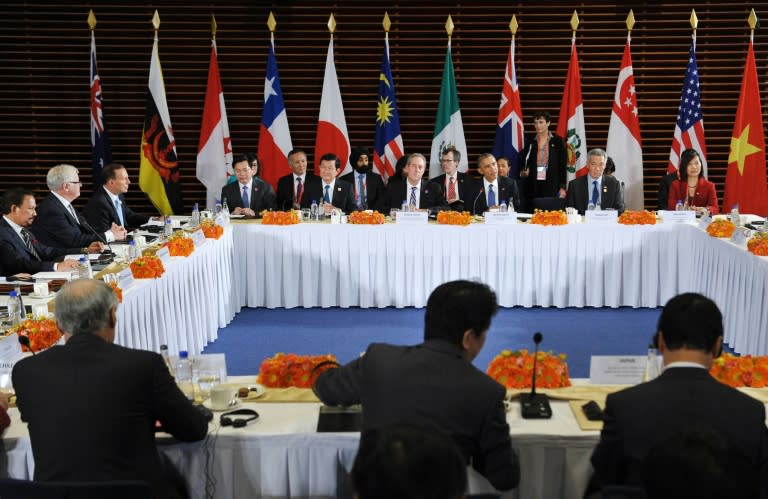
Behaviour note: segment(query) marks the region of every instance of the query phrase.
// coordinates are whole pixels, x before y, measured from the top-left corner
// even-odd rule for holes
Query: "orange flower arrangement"
[[[122,293],[122,289],[119,287],[117,282],[111,282],[107,284],[112,288],[116,295],[119,303],[122,303],[122,297],[123,299]]]
[[[297,212],[292,210],[290,211],[265,211],[262,215],[262,225],[291,225],[299,223],[299,217]]]
[[[31,351],[38,352],[47,348],[57,343],[62,335],[56,324],[55,320],[46,318],[42,319],[27,318],[19,325],[14,328],[13,332],[20,336],[28,336],[30,344]],[[22,345],[22,351],[26,352],[30,350],[26,346]]]
[[[335,366],[336,358],[333,354],[319,355],[304,355],[277,353],[272,357],[265,359],[260,366],[259,377],[259,382],[268,387],[289,387],[310,388],[319,373]],[[328,362],[327,366],[323,365],[315,372],[317,366],[324,362]]]
[[[618,216],[618,223],[626,225],[652,225],[656,224],[656,217],[653,212],[646,210],[627,210]]]
[[[726,353],[714,360],[710,373],[714,378],[723,383],[732,387],[741,387],[764,388],[768,386],[768,356],[745,356],[739,357],[732,354]]]
[[[348,220],[349,224],[384,224],[385,218],[383,214],[376,211],[359,211],[350,213]]]
[[[514,351],[504,349],[490,363],[486,371],[489,376],[507,388],[530,388],[532,383],[534,355],[525,349]],[[537,361],[536,388],[558,388],[571,386],[565,354],[557,354],[539,351]]]
[[[748,241],[747,246],[747,250],[758,256],[768,256],[768,233],[758,233]]]
[[[709,235],[713,237],[728,238],[732,236],[735,230],[735,225],[731,221],[722,219],[713,221],[708,225],[706,230]]]
[[[224,229],[223,227],[210,220],[205,220],[201,222],[201,227],[206,238],[219,239],[223,235]]]
[[[454,225],[458,225],[465,226],[471,224],[472,218],[470,212],[465,211],[461,212],[455,211],[440,211],[437,215],[437,220],[438,224]]]
[[[544,210],[535,210],[530,222],[531,224],[548,225],[567,225],[567,217],[564,211]]]
[[[131,262],[130,266],[133,277],[137,279],[156,278],[161,277],[165,270],[161,260],[154,255],[150,256],[149,255],[140,257]]]
[[[178,236],[177,237],[173,237],[164,245],[168,247],[170,256],[179,256],[188,257],[195,250],[194,241],[190,238]]]

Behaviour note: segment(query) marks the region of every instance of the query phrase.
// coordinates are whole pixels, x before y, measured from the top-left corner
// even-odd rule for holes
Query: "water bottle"
[[[739,212],[738,204],[734,204],[731,211],[730,217],[731,221],[736,227],[740,227],[741,225],[741,218]]]
[[[409,212],[410,210],[409,205],[407,200],[404,200],[402,203],[401,208],[401,212]]]
[[[213,217],[214,221],[221,213],[222,209],[222,204],[217,200],[215,204]]]
[[[130,242],[129,240],[128,253],[128,259],[129,263],[133,261],[140,256],[139,251],[137,246],[135,240],[131,240]]]
[[[198,203],[195,203],[193,208],[191,217],[190,226],[194,227],[199,226],[200,222],[200,215],[199,210]]]
[[[319,220],[319,210],[318,203],[313,199],[311,204],[310,211],[310,216],[311,220],[315,221]]]
[[[172,377],[176,376],[175,375],[175,371],[171,362],[169,354],[167,345],[163,344],[164,345],[160,345],[160,354],[162,358]]]
[[[9,292],[9,296],[7,305],[9,320],[12,327],[17,326],[26,319],[26,315],[19,296],[15,290]]]
[[[507,205],[505,202],[501,202],[501,203],[499,206],[499,211],[502,212],[507,212]]]
[[[644,381],[651,381],[660,375],[656,348],[649,344],[647,356],[647,360],[644,377]]]
[[[92,268],[89,261],[88,257],[84,256],[80,257],[78,267],[78,277],[81,279],[91,279],[93,276]],[[133,241],[130,242],[133,243]]]
[[[230,211],[227,202],[227,198],[223,196],[222,203],[222,211],[223,219],[225,224],[229,224],[230,218]]]
[[[682,200],[677,200],[675,207],[675,211],[684,211],[684,207],[683,202]]]
[[[192,367],[191,360],[189,359],[187,351],[179,351],[179,359],[175,371],[176,382],[179,388],[189,400],[194,400],[194,393],[192,379]]]
[[[173,226],[171,218],[169,216],[165,218],[163,229],[163,235],[165,239],[170,239],[170,238],[173,233]]]
[[[587,210],[590,211],[596,210],[595,209],[595,204],[590,201],[588,204]]]

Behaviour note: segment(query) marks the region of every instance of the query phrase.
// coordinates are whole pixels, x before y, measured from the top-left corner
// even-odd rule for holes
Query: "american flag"
[[[106,124],[103,113],[102,91],[98,72],[96,54],[95,36],[92,30],[91,34],[90,75],[90,111],[91,131],[92,153],[92,167],[94,187],[101,185],[101,172],[104,166],[111,161],[111,148]]]
[[[510,177],[517,177],[519,170],[518,156],[523,146],[523,125],[520,93],[516,76],[515,57],[515,42],[513,38],[508,56],[502,89],[501,100],[499,109],[493,153],[496,158],[507,157],[510,167]]]
[[[676,172],[679,165],[680,155],[685,149],[696,149],[700,154],[704,176],[707,177],[706,147],[702,112],[701,108],[700,87],[695,48],[695,37],[690,49],[688,62],[678,112],[676,125],[667,169],[668,173]]]

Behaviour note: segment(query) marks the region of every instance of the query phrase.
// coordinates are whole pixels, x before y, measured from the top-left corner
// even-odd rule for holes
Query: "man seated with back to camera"
[[[364,355],[342,367],[325,371],[316,380],[313,391],[324,404],[348,406],[362,403],[363,431],[382,428],[400,422],[432,426],[451,436],[461,450],[466,464],[470,464],[498,490],[515,488],[519,481],[519,463],[511,445],[510,432],[503,403],[506,392],[505,388],[473,365],[472,361],[483,347],[492,318],[498,307],[495,293],[485,284],[467,281],[453,281],[438,286],[429,297],[425,314],[424,343],[413,346],[398,346],[380,343],[371,344]]]
[[[67,342],[21,360],[13,367],[12,378],[21,419],[27,422],[35,465],[34,476],[35,481],[95,481],[136,480],[148,482],[154,497],[166,499],[186,497],[185,485],[176,471],[160,457],[155,441],[155,422],[159,422],[164,430],[180,441],[193,442],[206,438],[210,415],[196,408],[179,389],[160,355],[153,352],[122,347],[114,344],[118,302],[115,292],[101,280],[81,279],[63,285],[55,299],[55,319]]]

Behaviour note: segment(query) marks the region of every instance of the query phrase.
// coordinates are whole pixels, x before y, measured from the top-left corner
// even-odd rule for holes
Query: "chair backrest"
[[[101,499],[105,498],[116,499],[148,499],[152,497],[148,483],[141,481],[80,482],[39,482],[22,480],[2,479],[0,483],[0,496],[4,499]]]
[[[547,210],[564,210],[566,202],[565,198],[553,197],[540,197],[538,198],[534,198],[533,203],[534,209]]]

